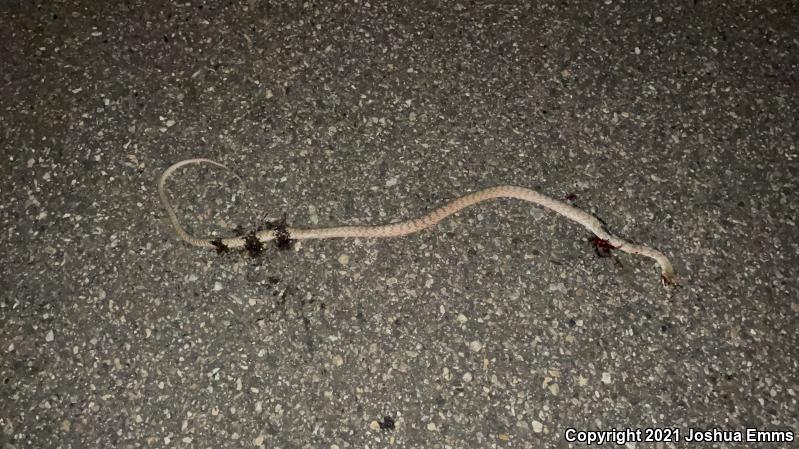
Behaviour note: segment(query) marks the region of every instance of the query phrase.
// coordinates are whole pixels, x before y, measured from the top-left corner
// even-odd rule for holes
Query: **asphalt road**
[[[606,447],[747,447],[726,443],[688,444],[689,430],[720,430],[716,440],[756,427],[764,438],[798,438],[799,250],[797,187],[799,183],[799,16],[797,2],[536,2],[532,4],[405,2],[99,2],[1,2],[0,10],[0,442],[3,448],[544,448],[588,447],[567,430],[678,429],[659,433],[660,443],[627,442]],[[385,223],[414,216],[458,195],[496,184],[531,186],[594,213],[622,236],[657,247],[671,257],[683,285],[665,290],[651,260],[620,253],[598,258],[583,228],[533,206],[508,199],[476,206],[423,233],[391,240],[306,241],[281,251],[269,245],[257,258],[243,251],[220,254],[191,247],[178,240],[156,195],[156,181],[166,166],[199,155],[228,164],[242,179],[206,166],[181,170],[168,186],[181,218],[196,235],[232,236],[284,217],[291,226]],[[796,440],[758,447],[796,447]]]

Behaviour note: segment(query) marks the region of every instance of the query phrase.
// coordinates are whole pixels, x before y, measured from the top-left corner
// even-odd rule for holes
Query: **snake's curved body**
[[[462,196],[447,203],[420,217],[390,224],[367,226],[346,226],[315,228],[301,228],[287,227],[283,229],[291,240],[345,238],[384,238],[405,236],[434,226],[445,218],[479,202],[497,198],[513,198],[533,203],[567,218],[581,225],[616,249],[632,254],[644,256],[653,259],[660,265],[663,283],[669,285],[676,285],[676,275],[670,261],[661,251],[645,246],[629,242],[610,233],[599,219],[592,215],[571,205],[547,196],[528,188],[506,185],[499,185]],[[222,168],[229,169],[224,165],[202,157],[178,162],[166,169],[160,178],[158,185],[159,196],[171,222],[179,237],[184,241],[192,245],[205,248],[219,248],[220,244],[227,248],[244,248],[248,242],[245,237],[234,237],[221,239],[197,238],[188,233],[179,222],[175,211],[168,200],[165,189],[166,180],[179,168],[193,164],[208,164]],[[279,238],[274,230],[264,230],[254,234],[261,243]]]

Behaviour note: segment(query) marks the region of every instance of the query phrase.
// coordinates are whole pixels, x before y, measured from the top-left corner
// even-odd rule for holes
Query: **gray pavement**
[[[798,380],[799,266],[797,186],[799,182],[799,18],[796,2],[518,2],[304,2],[4,2],[0,4],[0,430],[1,448],[495,448],[588,447],[567,441],[567,430],[678,428],[680,442],[610,444],[606,447],[747,447],[751,444],[685,442],[691,429],[728,431],[708,436],[727,439],[748,428],[771,431],[762,438],[788,438],[799,432]],[[156,196],[156,179],[171,163],[200,155],[231,165],[243,182],[222,170],[200,167],[181,170],[168,186],[183,221],[197,234],[230,236],[284,216],[291,226],[383,223],[413,216],[464,193],[503,182],[535,188],[594,213],[621,235],[659,248],[672,257],[683,287],[665,290],[652,261],[619,253],[599,259],[582,228],[531,205],[509,200],[478,205],[423,233],[395,240],[301,241],[285,252],[270,246],[259,256],[198,250],[178,240]],[[795,441],[757,447],[797,447]]]

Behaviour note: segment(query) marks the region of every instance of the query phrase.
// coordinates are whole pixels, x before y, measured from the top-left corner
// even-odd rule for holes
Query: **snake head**
[[[664,286],[672,288],[676,288],[680,286],[680,284],[678,283],[676,274],[672,273],[668,273],[670,274],[662,274],[661,276],[661,280]]]

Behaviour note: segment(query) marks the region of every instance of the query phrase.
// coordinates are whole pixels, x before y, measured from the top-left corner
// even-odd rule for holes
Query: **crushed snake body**
[[[459,197],[417,218],[383,225],[304,228],[285,227],[280,230],[292,240],[347,238],[384,238],[405,236],[434,226],[445,218],[479,202],[497,198],[513,198],[533,203],[567,218],[581,225],[614,249],[620,250],[630,254],[643,256],[653,259],[660,265],[662,282],[667,285],[676,285],[676,274],[669,260],[662,252],[647,246],[629,242],[610,233],[599,219],[592,215],[571,205],[527,188],[507,185],[498,185]],[[246,248],[248,238],[244,236],[217,239],[193,237],[180,223],[175,211],[168,199],[165,188],[166,181],[179,168],[193,164],[207,164],[230,170],[226,165],[204,158],[195,158],[177,162],[165,170],[159,179],[158,192],[169,219],[180,239],[191,245],[206,248]],[[279,239],[280,235],[275,229],[261,230],[254,235],[258,242],[266,242]]]

